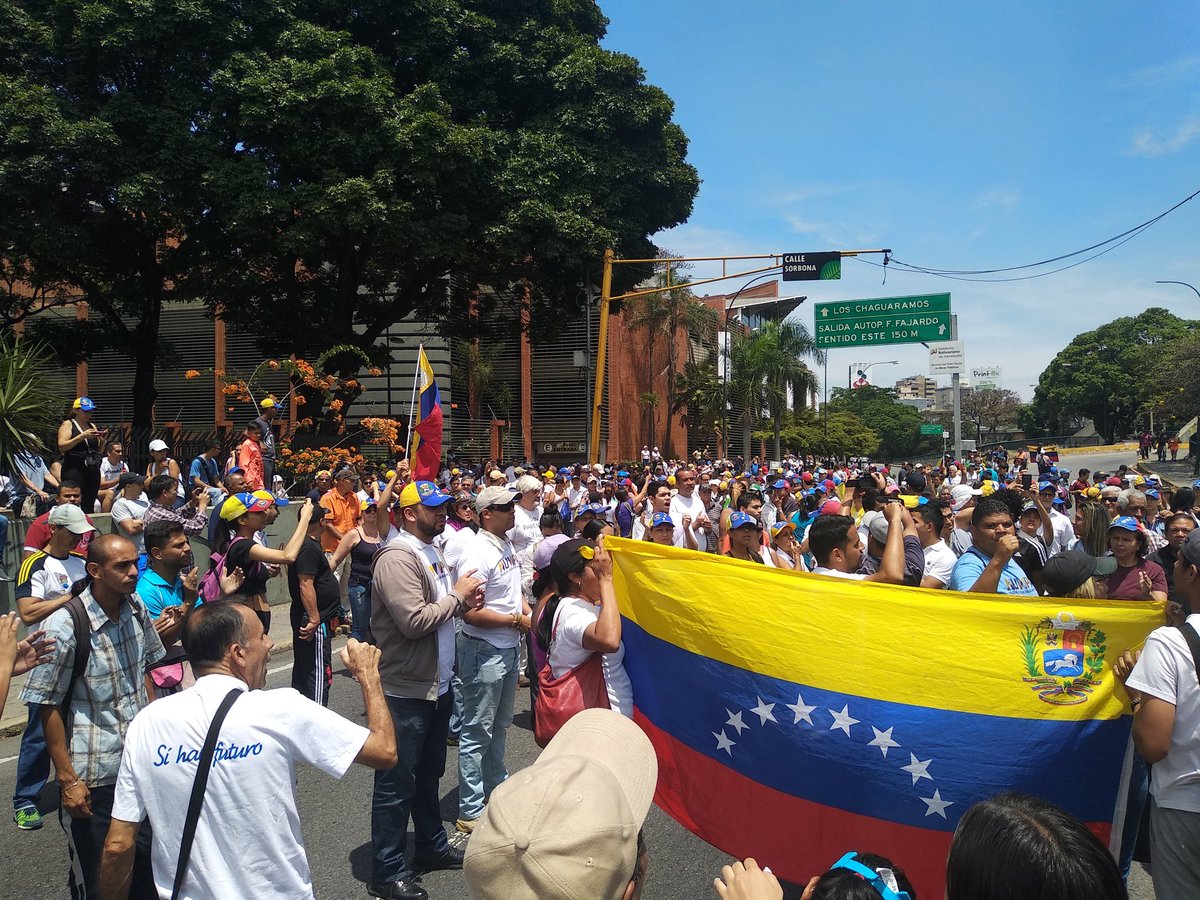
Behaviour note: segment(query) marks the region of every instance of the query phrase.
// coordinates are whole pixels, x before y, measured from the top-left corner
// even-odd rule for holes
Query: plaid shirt
[[[73,717],[69,751],[76,773],[89,787],[116,783],[126,732],[137,713],[149,703],[144,678],[145,668],[165,657],[165,651],[148,613],[135,593],[122,602],[117,620],[111,621],[88,589],[80,595],[87,611],[91,632],[91,648],[87,667],[77,683],[71,702]],[[56,644],[52,660],[30,672],[20,700],[30,704],[56,706],[63,702],[73,669],[75,654],[75,635],[70,612],[64,608],[54,612],[42,625]]]
[[[207,532],[208,526],[207,510],[202,512],[190,502],[182,507],[176,508],[167,507],[155,502],[151,502],[143,517],[144,528],[154,522],[164,521],[181,525],[188,536],[192,536]]]

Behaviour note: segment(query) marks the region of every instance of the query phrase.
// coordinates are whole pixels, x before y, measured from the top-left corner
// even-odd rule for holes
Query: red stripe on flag
[[[635,720],[654,744],[660,765],[655,803],[685,828],[737,859],[753,856],[761,865],[768,866],[781,878],[801,884],[826,870],[849,850],[884,855],[905,871],[920,897],[943,897],[945,888],[945,865],[952,834],[893,823],[810,802],[764,786],[695,751],[659,729],[635,709]],[[1107,845],[1111,826],[1088,822],[1088,826]]]

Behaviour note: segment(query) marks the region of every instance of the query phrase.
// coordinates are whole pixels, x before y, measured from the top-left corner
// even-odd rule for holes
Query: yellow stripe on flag
[[[1072,720],[1115,718],[1128,710],[1126,696],[1116,685],[1109,665],[1123,650],[1140,647],[1151,630],[1164,623],[1164,603],[1014,598],[875,584],[799,573],[640,541],[611,538],[604,540],[613,555],[615,581],[622,614],[654,636],[696,654],[776,678],[837,692],[911,705],[1018,718]],[[1079,679],[1056,675],[1077,663],[1085,669]]]

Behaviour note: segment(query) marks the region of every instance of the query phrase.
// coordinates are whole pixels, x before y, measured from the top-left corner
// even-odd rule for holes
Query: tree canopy
[[[1196,340],[1200,322],[1182,319],[1161,308],[1150,308],[1136,316],[1120,318],[1075,337],[1051,362],[1040,376],[1032,406],[1030,423],[1047,435],[1066,433],[1078,426],[1080,417],[1092,418],[1097,431],[1110,443],[1130,432],[1138,421],[1159,398],[1175,391],[1170,372],[1164,371],[1164,363],[1187,355]],[[1179,415],[1194,416],[1194,400],[1191,413],[1184,413],[1184,404],[1179,404]]]
[[[923,442],[919,433],[922,417],[916,408],[898,402],[896,390],[871,386],[849,389],[837,387],[832,390],[828,405],[831,416],[835,413],[853,413],[879,438],[879,445],[875,455],[882,459],[893,460],[914,456],[923,449],[928,442]]]
[[[84,353],[102,346],[120,348],[135,360],[135,420],[150,421],[163,304],[195,299],[261,337],[265,351],[314,356],[332,345],[354,346],[382,361],[375,343],[387,327],[413,312],[455,335],[470,336],[477,325],[470,311],[530,300],[533,337],[548,336],[561,314],[580,308],[606,246],[626,256],[653,256],[649,235],[687,219],[699,182],[667,94],[647,83],[636,59],[599,46],[607,24],[594,0],[448,0],[435,4],[299,0],[293,4],[93,0],[84,6],[60,0],[0,0],[0,229],[6,277],[32,281],[40,299],[10,288],[4,299],[7,320],[23,319],[43,300],[87,299],[94,319],[84,328],[67,322],[53,343]]]

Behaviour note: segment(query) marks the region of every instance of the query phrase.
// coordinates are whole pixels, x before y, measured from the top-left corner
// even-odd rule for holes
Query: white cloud
[[[1155,157],[1178,153],[1200,135],[1200,115],[1193,114],[1188,116],[1179,123],[1172,135],[1160,137],[1148,130],[1135,135],[1131,146],[1127,153],[1132,156]]]
[[[1022,195],[1020,191],[1014,188],[1004,187],[995,187],[977,196],[975,203],[978,208],[997,207],[1009,209],[1014,208],[1022,202]]]
[[[1157,87],[1177,82],[1190,76],[1200,68],[1200,56],[1191,56],[1178,59],[1168,63],[1145,67],[1118,78],[1112,83],[1115,88],[1134,88]]]

